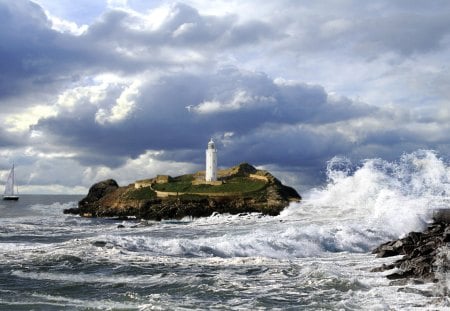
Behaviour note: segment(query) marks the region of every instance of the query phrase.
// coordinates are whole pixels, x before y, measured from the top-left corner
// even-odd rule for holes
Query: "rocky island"
[[[66,209],[64,213],[76,214],[86,217],[134,217],[147,220],[180,219],[187,216],[194,217],[202,217],[209,216],[215,213],[228,213],[233,214],[257,212],[267,215],[277,215],[293,201],[300,201],[301,197],[295,189],[284,185],[268,171],[258,170],[250,164],[244,163],[231,168],[217,171],[217,181],[205,181],[205,171],[174,177],[166,175],[159,175],[153,178],[138,181],[127,186],[120,187],[117,182],[111,179],[94,184],[90,189],[86,197],[79,201],[78,208]]]

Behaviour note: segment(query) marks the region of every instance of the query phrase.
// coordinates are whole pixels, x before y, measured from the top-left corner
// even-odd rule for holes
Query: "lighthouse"
[[[206,150],[206,169],[205,178],[206,182],[217,181],[217,152],[213,139],[211,138],[208,144],[208,146]]]

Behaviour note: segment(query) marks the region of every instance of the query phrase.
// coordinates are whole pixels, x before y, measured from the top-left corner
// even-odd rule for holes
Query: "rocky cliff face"
[[[78,214],[82,216],[95,217],[119,217],[134,216],[138,218],[151,220],[172,219],[180,219],[186,216],[199,217],[209,216],[215,213],[227,213],[234,214],[254,212],[270,215],[278,215],[291,201],[298,201],[302,198],[293,188],[286,186],[268,172],[259,170],[245,163],[222,172],[224,180],[236,177],[248,177],[252,176],[263,178],[266,182],[266,186],[258,192],[235,194],[228,196],[200,195],[192,194],[176,196],[158,197],[151,187],[136,190],[133,185],[120,188],[114,180],[108,180],[97,183],[91,187],[87,196],[79,202],[78,208],[70,209],[63,211],[67,213]]]

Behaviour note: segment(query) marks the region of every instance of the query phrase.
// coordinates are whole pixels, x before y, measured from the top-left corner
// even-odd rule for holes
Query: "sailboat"
[[[3,197],[3,200],[13,200],[17,201],[19,198],[18,193],[18,189],[16,192],[14,191],[15,183],[14,164],[13,165],[9,174],[6,182],[5,189]]]

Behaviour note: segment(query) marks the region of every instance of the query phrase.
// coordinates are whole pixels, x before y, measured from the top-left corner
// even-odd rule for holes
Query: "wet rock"
[[[100,247],[105,247],[107,243],[108,242],[102,241],[96,241],[92,243],[93,246]]]
[[[403,271],[394,273],[387,275],[387,277],[389,280],[393,280],[407,278],[413,276],[413,274],[412,270],[406,270],[408,271]]]
[[[445,228],[443,235],[443,242],[450,242],[450,226],[449,226]]]
[[[382,264],[382,266],[371,269],[371,272],[383,272],[387,270],[391,270],[391,269],[395,268],[395,264],[391,264],[387,265],[386,264]]]
[[[80,213],[79,208],[67,208],[69,209],[64,209],[63,212],[65,214],[78,214]]]
[[[381,272],[397,268],[396,272],[387,275],[388,280],[394,280],[390,284],[398,285],[405,284],[409,282],[436,282],[435,274],[436,266],[441,265],[437,260],[439,256],[439,250],[443,247],[447,247],[447,241],[450,240],[450,224],[442,223],[433,223],[423,232],[411,232],[404,238],[387,242],[374,249],[372,253],[377,255],[377,257],[386,257],[400,255],[404,255],[402,258],[397,260],[393,263],[388,265],[384,264],[380,267],[372,269],[373,272]]]
[[[402,288],[400,288],[399,287],[398,292],[411,293],[421,295],[427,297],[433,297],[434,295],[432,291],[427,291],[414,288],[406,287]]]
[[[373,254],[377,254],[377,257],[381,258],[394,256],[403,255],[407,253],[409,249],[413,247],[413,245],[408,238],[404,238],[406,239],[402,239],[385,243],[381,245],[372,251]]]

